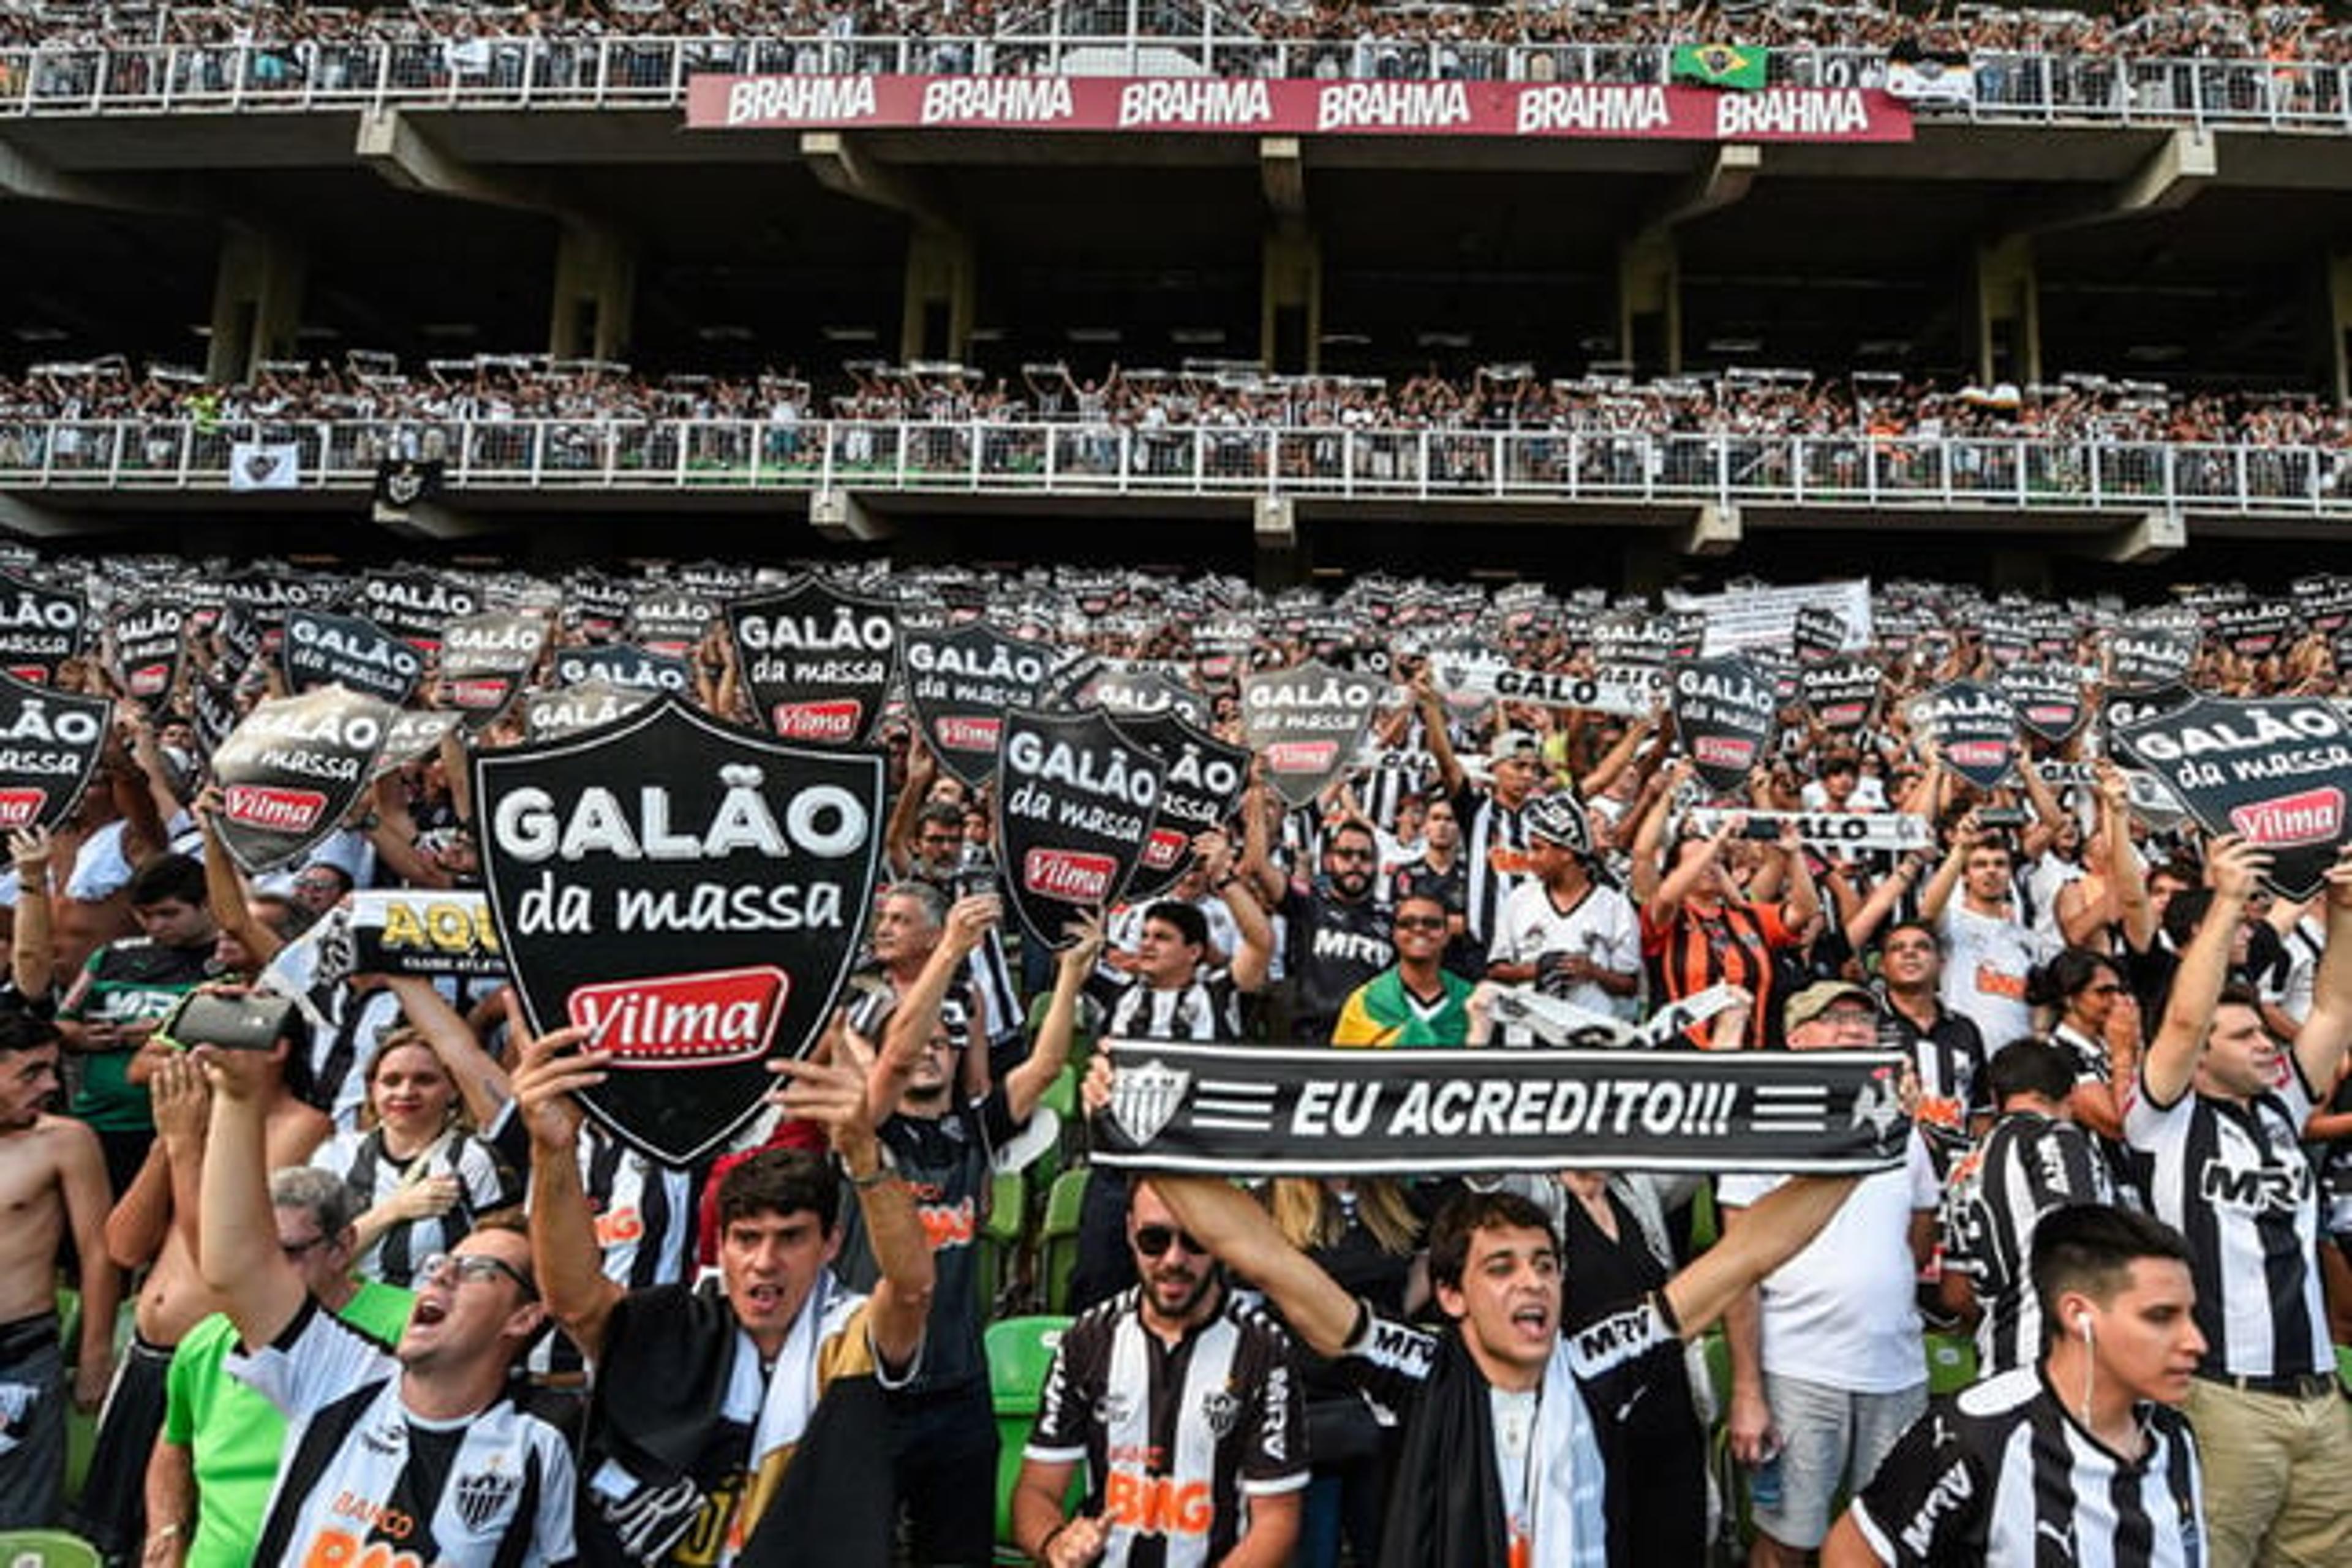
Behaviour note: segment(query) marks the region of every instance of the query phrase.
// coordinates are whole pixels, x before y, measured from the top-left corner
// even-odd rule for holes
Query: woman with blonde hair
[[[1424,1304],[1429,1295],[1422,1248],[1424,1223],[1402,1184],[1391,1179],[1278,1178],[1272,1184],[1271,1210],[1276,1228],[1346,1289],[1391,1316],[1406,1317]],[[1359,1563],[1376,1561],[1396,1433],[1328,1363],[1301,1347],[1297,1352],[1307,1413],[1307,1455],[1313,1468],[1293,1561],[1297,1568],[1331,1568],[1339,1562],[1343,1535]]]
[[[313,1155],[310,1164],[340,1175],[356,1190],[362,1211],[356,1223],[359,1273],[406,1288],[425,1258],[448,1251],[471,1230],[478,1215],[520,1202],[523,1184],[490,1143],[476,1134],[468,1103],[476,1086],[449,1067],[444,1047],[425,1028],[403,1027],[388,1032],[366,1069],[366,1097],[359,1131],[336,1134]]]

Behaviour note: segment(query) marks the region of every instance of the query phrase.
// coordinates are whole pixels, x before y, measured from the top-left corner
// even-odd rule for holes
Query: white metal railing
[[[1072,422],[642,420],[364,421],[262,424],[133,420],[0,421],[0,488],[24,491],[226,491],[239,443],[290,444],[300,487],[366,487],[385,458],[440,459],[450,489],[677,491],[867,489],[979,493],[1255,495],[1415,499],[1706,500],[1791,505],[2225,511],[2352,519],[2352,462],[2336,447],[2005,438],[1653,434],[1523,430],[1158,427]]]
[[[682,107],[688,79],[698,73],[1214,76],[1286,79],[1449,79],[1550,82],[1664,82],[1671,51],[1664,45],[1423,42],[1398,39],[1269,40],[1203,28],[1166,34],[1070,31],[986,37],[499,37],[446,39],[37,46],[0,49],[0,116],[346,110],[390,104],[510,110]],[[1971,57],[1969,103],[1919,103],[1917,112],[2000,123],[2064,121],[2249,127],[2352,133],[2352,66],[2265,59],[1980,52]],[[1801,86],[1883,86],[1888,63],[1884,50],[1800,47],[1773,50],[1767,65],[1772,81]]]

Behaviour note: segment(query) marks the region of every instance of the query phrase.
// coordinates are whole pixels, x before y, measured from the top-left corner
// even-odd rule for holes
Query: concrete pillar
[[[635,243],[616,231],[594,225],[567,222],[559,228],[548,352],[554,360],[625,360],[632,337],[636,256]]]
[[[919,219],[911,229],[907,256],[899,356],[902,363],[919,360],[964,362],[968,357],[976,306],[976,259],[971,241],[964,232]]]
[[[282,233],[268,233],[233,222],[226,225],[216,274],[206,375],[218,384],[247,381],[258,360],[293,357],[296,351],[306,261],[299,243]]]
[[[1680,374],[1682,367],[1682,323],[1679,304],[1678,251],[1671,228],[1662,226],[1643,229],[1620,247],[1619,261],[1617,358],[1631,366],[1637,376]]]
[[[1979,247],[1976,255],[1977,375],[1981,385],[2006,380],[2024,386],[2042,380],[2037,278],[2032,237],[2017,234]]]
[[[1322,331],[1321,295],[1322,272],[1319,243],[1313,232],[1302,225],[1286,220],[1266,235],[1262,250],[1260,363],[1271,373],[1289,374],[1318,373]]]
[[[2336,399],[2340,408],[2352,401],[2352,254],[2332,254],[2327,259],[2327,278],[2330,338],[2330,359]]]

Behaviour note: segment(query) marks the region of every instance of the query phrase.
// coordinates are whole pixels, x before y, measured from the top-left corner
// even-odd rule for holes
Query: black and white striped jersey
[[[1097,1034],[1105,1038],[1206,1042],[1239,1040],[1243,1034],[1239,990],[1225,969],[1202,968],[1188,984],[1166,989],[1153,988],[1133,974],[1098,968],[1086,984],[1086,994],[1106,1016]]]
[[[459,1192],[455,1205],[440,1215],[391,1223],[355,1263],[360,1273],[402,1287],[409,1286],[419,1263],[435,1253],[450,1251],[473,1227],[477,1216],[522,1201],[523,1183],[489,1141],[454,1130],[407,1161],[389,1153],[380,1131],[336,1133],[314,1152],[309,1164],[338,1174],[357,1191],[362,1211],[381,1205],[418,1181],[446,1175],[457,1178]]]
[[[2065,1410],[2036,1365],[2007,1372],[1936,1403],[1897,1444],[1853,1505],[1852,1518],[1880,1560],[1897,1568],[1962,1563],[1995,1568],[2040,1568],[2046,1564],[2102,1564],[2108,1568],[2199,1568],[2207,1559],[2198,1457],[2187,1423],[2178,1412],[2163,1406],[2142,1407],[2143,1454],[2127,1463],[2100,1444]]]
[[[285,1455],[258,1536],[255,1562],[275,1563],[367,1563],[391,1568],[534,1568],[572,1563],[575,1474],[571,1438],[556,1423],[505,1396],[472,1415],[432,1422],[410,1414],[400,1397],[401,1367],[387,1346],[309,1301],[273,1345],[228,1357],[229,1371],[278,1406],[289,1422]]]
[[[1087,1481],[1083,1512],[1101,1515],[1110,1531],[1103,1563],[1112,1568],[1203,1568],[1224,1560],[1246,1530],[1248,1498],[1301,1490],[1309,1479],[1304,1433],[1304,1406],[1288,1338],[1272,1317],[1223,1288],[1226,1296],[1211,1321],[1171,1344],[1142,1324],[1138,1289],[1131,1289],[1082,1314],[1064,1334],[1043,1393],[1040,1415],[1024,1457],[1043,1464],[1085,1463]]]
[[[1516,810],[1504,805],[1489,792],[1475,785],[1465,785],[1454,793],[1454,805],[1464,832],[1463,851],[1467,868],[1466,921],[1470,936],[1483,947],[1497,930],[1502,904],[1513,890],[1534,877],[1524,805]]]
[[[2300,1145],[2301,1132],[2315,1101],[2292,1056],[2284,1085],[2245,1102],[2187,1092],[2169,1107],[2154,1102],[2142,1079],[2126,1106],[2124,1129],[2127,1142],[2146,1156],[2149,1199],[2155,1215],[2183,1233],[2192,1255],[2196,1323],[2209,1342],[2205,1369],[2231,1376],[2289,1376],[2313,1374],[2335,1366],[2315,1257],[2319,1209],[2315,1173]]]
[[[2073,1123],[2025,1110],[2008,1112],[1958,1162],[1949,1174],[1942,1211],[1946,1268],[1966,1276],[1983,1311],[1976,1334],[1981,1373],[1987,1375],[2034,1363],[2042,1352],[2042,1315],[2030,1277],[2032,1234],[2042,1215],[2070,1204],[2114,1202],[2105,1159],[2088,1133]]]

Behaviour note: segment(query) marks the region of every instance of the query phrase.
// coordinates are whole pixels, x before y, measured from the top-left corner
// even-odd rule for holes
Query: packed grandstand
[[[513,1563],[1569,1568],[2076,1561],[2134,1568],[2352,1562],[2352,22],[2329,6],[953,0],[0,5],[0,890],[11,954],[1,1009],[0,1291],[0,1561],[205,1567]]]

